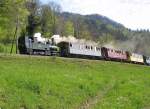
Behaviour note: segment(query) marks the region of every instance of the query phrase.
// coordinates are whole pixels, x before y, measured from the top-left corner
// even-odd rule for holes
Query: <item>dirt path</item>
[[[110,84],[108,85],[103,89],[105,90],[103,90],[99,92],[98,92],[96,96],[88,99],[79,106],[80,107],[76,109],[91,109],[104,98],[105,94],[106,95],[112,88],[113,90],[114,84]]]

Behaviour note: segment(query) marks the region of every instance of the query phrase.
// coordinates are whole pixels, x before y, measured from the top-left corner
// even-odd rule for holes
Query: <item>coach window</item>
[[[91,45],[91,50],[93,50],[93,47]]]
[[[70,47],[72,47],[72,44],[70,42]]]
[[[96,50],[99,51],[100,51],[100,48],[96,47]]]
[[[90,49],[90,46],[86,46],[86,49]]]
[[[85,48],[87,49],[88,48],[87,44]]]

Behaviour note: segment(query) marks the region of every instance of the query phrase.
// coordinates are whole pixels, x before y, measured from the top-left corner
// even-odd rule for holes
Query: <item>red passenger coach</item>
[[[128,59],[127,52],[125,51],[112,49],[108,48],[102,47],[102,53],[103,57],[105,57],[107,59],[120,60],[127,60]]]

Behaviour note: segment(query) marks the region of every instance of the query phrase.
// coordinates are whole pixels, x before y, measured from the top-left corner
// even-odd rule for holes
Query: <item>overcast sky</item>
[[[50,1],[54,1],[60,4],[64,12],[65,11],[77,13],[84,14],[95,14],[95,13],[106,16],[109,18],[114,20],[120,23],[129,28],[134,29],[150,29],[150,0],[40,0],[44,3],[46,3]]]

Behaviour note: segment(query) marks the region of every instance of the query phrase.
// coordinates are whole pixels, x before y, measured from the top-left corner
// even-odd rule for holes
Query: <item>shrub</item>
[[[0,43],[0,53],[4,52],[4,48],[5,46],[4,45]]]

